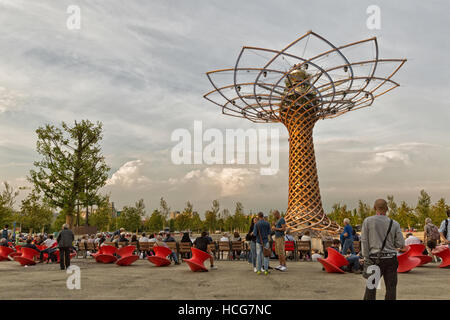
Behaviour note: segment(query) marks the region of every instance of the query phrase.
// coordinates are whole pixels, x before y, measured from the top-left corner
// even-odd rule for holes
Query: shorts
[[[277,256],[284,256],[285,254],[285,242],[284,237],[277,237],[279,238],[275,238],[275,252]]]

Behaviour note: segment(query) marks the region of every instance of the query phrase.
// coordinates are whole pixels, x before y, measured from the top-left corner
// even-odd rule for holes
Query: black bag
[[[376,265],[380,264],[381,254],[385,246],[387,239],[392,227],[393,221],[391,218],[390,221],[388,229],[381,248],[379,252],[377,254],[374,260],[367,258],[364,261],[362,276],[367,279],[374,273],[368,273],[367,271],[368,267],[372,265]]]
[[[444,229],[443,234],[445,239],[447,239],[448,235],[448,229],[449,223],[449,219],[447,218],[446,220]]]

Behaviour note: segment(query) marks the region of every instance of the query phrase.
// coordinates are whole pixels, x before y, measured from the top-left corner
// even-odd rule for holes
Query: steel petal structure
[[[307,229],[337,233],[342,229],[338,224],[328,218],[323,210],[313,143],[313,129],[316,122],[320,119],[334,118],[348,112],[373,105],[374,99],[399,86],[391,77],[402,67],[407,59],[380,59],[377,41],[375,37],[337,47],[314,31],[310,31],[280,50],[244,46],[239,54],[234,68],[223,69],[207,72],[207,76],[214,89],[203,96],[220,107],[224,114],[248,119],[256,123],[281,122],[286,126],[289,134],[289,187],[288,208],[285,218],[288,225],[295,231]]]

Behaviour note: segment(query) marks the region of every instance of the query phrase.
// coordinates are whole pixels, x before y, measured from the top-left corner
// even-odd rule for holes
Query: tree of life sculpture
[[[372,105],[375,99],[400,85],[390,78],[405,64],[406,59],[379,59],[378,45],[375,37],[337,47],[316,33],[310,31],[280,50],[244,46],[239,54],[234,68],[229,68],[207,72],[207,76],[214,89],[203,96],[221,107],[223,114],[248,119],[256,123],[282,122],[289,132],[289,186],[288,207],[285,218],[288,225],[294,232],[306,229],[336,233],[342,229],[324,213],[320,192],[313,140],[313,127],[318,120],[334,118],[348,112]]]

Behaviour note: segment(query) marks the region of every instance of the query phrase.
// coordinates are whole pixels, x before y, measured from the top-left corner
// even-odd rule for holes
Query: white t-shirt
[[[301,241],[311,241],[311,237],[306,235],[304,235],[301,237]]]
[[[145,237],[141,237],[139,240],[139,242],[149,242],[149,238]]]
[[[228,242],[229,240],[229,238],[225,237],[220,238],[220,241],[223,242]]]
[[[318,258],[323,258],[323,256],[317,253],[313,253],[311,257],[312,261],[316,262]]]
[[[443,220],[440,226],[439,231],[441,233],[443,233],[445,229],[446,220]],[[450,218],[446,219],[449,220],[448,224],[448,228],[447,239],[448,240],[450,241]]]
[[[421,244],[421,240],[418,238],[414,236],[410,236],[406,239],[405,240],[405,245],[417,244]]]
[[[48,248],[49,248],[57,242],[55,239],[47,239],[42,243]]]

